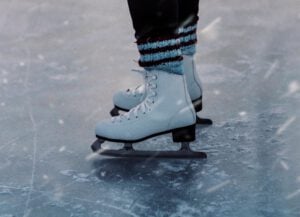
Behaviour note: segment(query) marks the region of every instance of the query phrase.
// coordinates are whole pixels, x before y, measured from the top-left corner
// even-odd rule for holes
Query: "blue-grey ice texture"
[[[300,0],[201,0],[200,7],[199,37],[197,65],[204,87],[204,110],[200,115],[212,118],[215,124],[211,127],[197,127],[197,141],[192,144],[195,149],[207,151],[208,160],[124,160],[91,156],[90,144],[94,141],[94,127],[97,121],[109,117],[108,111],[112,108],[112,95],[117,90],[134,86],[141,82],[141,78],[130,69],[137,67],[135,61],[138,57],[126,1],[109,0],[0,0],[0,217],[198,217],[300,217],[300,109]],[[136,145],[142,149],[148,148],[167,149],[176,148],[169,137],[164,136]]]

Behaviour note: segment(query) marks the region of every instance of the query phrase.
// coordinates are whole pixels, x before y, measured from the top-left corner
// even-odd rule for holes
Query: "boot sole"
[[[136,143],[141,142],[154,137],[166,134],[172,133],[173,142],[177,143],[182,142],[191,142],[195,141],[196,137],[195,134],[196,128],[196,124],[195,124],[184,127],[178,128],[177,128],[162,132],[153,134],[149,136],[140,139],[134,140],[125,140],[113,139],[97,135],[95,136],[99,139],[112,142],[121,143]]]

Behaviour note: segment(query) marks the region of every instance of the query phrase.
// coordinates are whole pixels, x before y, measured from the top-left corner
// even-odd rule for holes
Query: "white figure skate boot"
[[[202,86],[196,68],[193,56],[183,55],[183,69],[185,74],[188,92],[194,106],[196,112],[200,112],[202,109]],[[132,108],[140,104],[145,99],[147,94],[146,92],[145,85],[140,85],[138,87],[124,91],[120,91],[115,94],[113,98],[114,108],[110,112],[112,116],[119,116],[119,111],[123,111],[127,112]],[[197,117],[197,124],[213,124],[210,120]]]
[[[195,140],[195,136],[196,114],[187,90],[185,79],[183,75],[174,74],[163,71],[154,70],[145,74],[146,85],[146,96],[143,102],[126,113],[108,120],[100,122],[96,127],[96,136],[99,140],[91,147],[95,152],[101,150],[101,144],[106,141],[121,143],[125,143],[125,149],[117,151],[103,151],[102,154],[117,156],[122,156],[126,155],[144,157],[153,155],[163,157],[174,156],[178,157],[182,156],[182,153],[174,152],[160,153],[162,152],[142,152],[132,151],[132,143],[140,142],[149,138],[168,133],[172,133],[174,142],[182,142],[184,145],[182,149],[187,154],[184,156],[205,157],[206,155],[201,152],[190,152],[187,143]]]

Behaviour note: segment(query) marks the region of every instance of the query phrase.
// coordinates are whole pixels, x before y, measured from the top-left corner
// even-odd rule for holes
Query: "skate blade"
[[[214,122],[210,119],[200,118],[198,115],[197,117],[196,124],[201,125],[212,125],[213,123]]]
[[[97,152],[101,151],[102,147],[102,144],[106,141],[99,139],[97,139],[91,146],[91,148],[93,152]]]
[[[99,154],[105,156],[115,157],[124,158],[161,158],[188,159],[203,159],[207,158],[207,157],[206,153],[202,152],[186,151],[179,150],[181,151],[146,151],[130,150],[122,149],[120,150],[103,150],[99,151]]]

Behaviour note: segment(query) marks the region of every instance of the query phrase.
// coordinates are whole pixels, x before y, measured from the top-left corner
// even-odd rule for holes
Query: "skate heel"
[[[173,141],[174,142],[190,142],[195,141],[195,137],[196,125],[194,125],[196,124],[185,127],[176,129],[172,131]]]
[[[195,110],[196,112],[200,112],[201,111],[203,107],[202,106],[202,97],[200,97],[200,98],[195,100],[192,102]]]

